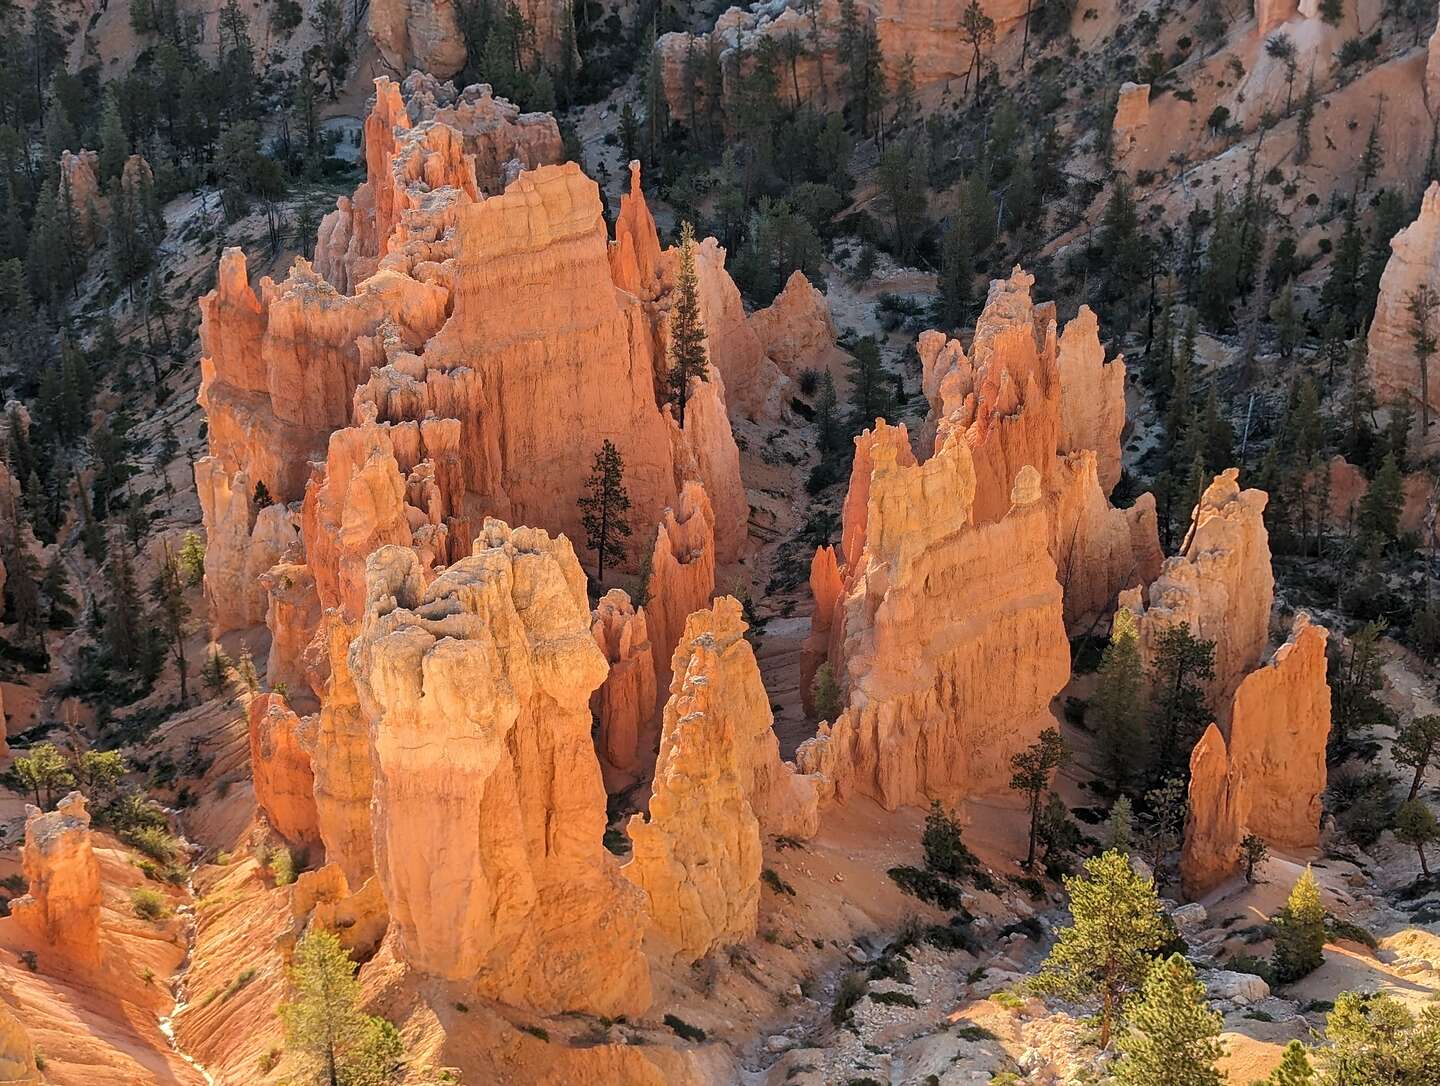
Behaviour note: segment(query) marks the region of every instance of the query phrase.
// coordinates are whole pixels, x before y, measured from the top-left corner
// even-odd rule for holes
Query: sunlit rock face
[[[26,807],[25,836],[21,854],[22,871],[29,891],[10,902],[10,915],[34,940],[48,946],[64,967],[89,971],[100,967],[100,924],[101,890],[99,866],[94,853],[85,797],[74,791],[61,800],[54,811],[43,813],[31,804]]]
[[[363,716],[368,726],[374,782],[372,817],[376,867],[405,960],[425,972],[474,985],[476,992],[515,1006],[616,1015],[642,1011],[650,1001],[649,967],[639,949],[644,923],[644,899],[604,848],[605,796],[590,736],[589,697],[605,678],[606,662],[591,633],[583,573],[567,540],[488,519],[470,554],[432,578],[413,548],[383,546],[368,559],[366,615],[348,653]]]
[[[1325,650],[1328,632],[1302,612],[1296,618],[1289,638],[1268,663],[1247,675],[1235,691],[1227,734],[1213,723],[1192,753],[1189,808],[1181,866],[1182,886],[1191,898],[1203,896],[1239,872],[1242,837],[1251,832],[1275,847],[1291,850],[1309,849],[1317,845],[1327,776],[1325,754],[1331,723],[1331,699]]]
[[[1159,578],[1147,589],[1122,592],[1119,603],[1136,615],[1142,659],[1149,670],[1160,635],[1171,626],[1184,622],[1196,637],[1214,642],[1214,676],[1206,685],[1209,706],[1223,726],[1228,721],[1232,698],[1243,677],[1259,664],[1269,641],[1269,623],[1274,594],[1274,580],[1263,512],[1269,498],[1264,491],[1239,488],[1237,468],[1220,473],[1202,495],[1179,555],[1166,560]]]

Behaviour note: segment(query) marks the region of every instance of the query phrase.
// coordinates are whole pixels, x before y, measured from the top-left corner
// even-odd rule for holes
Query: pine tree
[[[1139,1000],[1127,1010],[1128,1028],[1117,1040],[1121,1055],[1114,1068],[1115,1086],[1221,1086],[1226,1080],[1216,1066],[1226,1049],[1219,1039],[1223,1022],[1222,1016],[1208,1007],[1205,986],[1198,980],[1193,966],[1178,953],[1154,962],[1145,980]]]
[[[110,542],[107,569],[109,584],[109,603],[104,621],[105,636],[110,658],[118,665],[126,669],[134,668],[140,661],[148,644],[148,640],[131,562],[128,544],[117,535]]]
[[[1325,912],[1320,896],[1319,885],[1308,865],[1305,871],[1290,892],[1286,905],[1275,918],[1274,967],[1277,980],[1282,984],[1290,984],[1313,972],[1323,964],[1323,950],[1325,942]]]
[[[1440,751],[1440,715],[1431,714],[1418,717],[1412,720],[1397,733],[1391,752],[1392,760],[1398,765],[1413,769],[1413,776],[1407,799],[1413,800],[1418,796],[1425,774]]]
[[[607,559],[618,561],[624,557],[624,542],[632,533],[626,514],[631,506],[623,480],[623,460],[612,442],[607,438],[595,456],[591,475],[588,480],[586,493],[576,501],[582,510],[587,549],[595,551],[597,558],[596,581],[602,583]]]
[[[698,278],[695,264],[693,227],[687,222],[683,222],[680,234],[681,259],[676,298],[670,321],[670,348],[671,364],[668,381],[673,401],[677,408],[677,421],[683,430],[691,380],[709,380],[709,363],[705,345],[706,333],[700,310],[698,294]]]
[[[180,562],[167,547],[161,561],[154,591],[158,608],[158,615],[175,663],[179,682],[180,702],[183,707],[188,701],[188,664],[184,644],[188,631],[187,625],[190,614],[190,607],[184,596],[185,579]]]
[[[1194,637],[1186,623],[1180,623],[1162,632],[1156,641],[1150,681],[1155,703],[1150,732],[1152,736],[1151,780],[1155,782],[1171,777],[1187,776],[1191,751],[1213,716],[1203,684],[1214,677],[1214,641]]]
[[[8,601],[5,620],[15,623],[17,640],[24,644],[34,636],[42,648],[39,590],[35,561],[30,551],[27,538],[27,526],[23,508],[17,505],[10,510],[10,530],[4,542],[5,594]]]
[[[1037,833],[1041,810],[1041,797],[1050,786],[1053,772],[1067,761],[1068,755],[1058,729],[1050,728],[1044,730],[1035,743],[1012,757],[1010,765],[1013,772],[1008,787],[1026,796],[1030,819],[1026,860],[1024,864],[1027,870],[1033,870],[1035,858]]]
[[[1259,1086],[1314,1086],[1316,1079],[1314,1070],[1308,1058],[1305,1046],[1299,1040],[1291,1040],[1284,1050],[1281,1062]]]
[[[1435,1067],[1440,1066],[1440,1007],[1431,1004],[1416,1012],[1388,992],[1372,995],[1346,991],[1337,997],[1325,1027],[1326,1043],[1315,1051],[1321,1070],[1320,1082],[1325,1086],[1429,1086],[1434,1080]]]
[[[814,407],[814,420],[817,444],[821,458],[825,460],[843,451],[846,444],[846,435],[839,416],[838,403],[833,377],[827,370],[820,377],[819,388]]]
[[[1420,443],[1422,448],[1429,435],[1430,417],[1430,388],[1429,383],[1430,361],[1437,349],[1437,337],[1434,321],[1435,310],[1440,306],[1440,296],[1427,284],[1423,283],[1408,295],[1406,305],[1411,322],[1411,335],[1413,348],[1418,364],[1419,387],[1418,392],[1421,415]]]
[[[1141,832],[1147,848],[1147,857],[1157,879],[1161,878],[1166,857],[1180,846],[1188,810],[1188,790],[1185,780],[1174,776],[1146,793],[1144,799],[1144,815],[1141,821]]]
[[[1431,876],[1425,851],[1426,847],[1440,838],[1440,824],[1424,802],[1414,797],[1401,804],[1396,813],[1392,831],[1397,841],[1415,848],[1419,858],[1423,878],[1428,880]]]
[[[1381,139],[1381,122],[1383,103],[1377,106],[1375,117],[1368,134],[1365,148],[1360,164],[1361,168],[1360,187],[1361,191],[1365,191],[1376,176],[1383,163],[1384,154]]]
[[[1287,280],[1271,304],[1269,315],[1275,327],[1278,344],[1282,357],[1288,360],[1293,357],[1295,346],[1299,343],[1302,331],[1300,315],[1294,297],[1293,280]]]
[[[1360,503],[1357,515],[1357,523],[1361,530],[1373,533],[1383,540],[1390,541],[1397,538],[1399,518],[1403,502],[1403,481],[1394,451],[1387,454],[1379,470]]]
[[[815,712],[819,720],[833,722],[843,708],[842,694],[834,676],[832,667],[827,660],[817,669],[812,686],[812,698]]]
[[[68,760],[52,742],[43,742],[32,747],[25,756],[16,758],[12,768],[21,784],[32,792],[37,807],[46,811],[54,802],[56,792],[74,785],[74,780]]]
[[[227,692],[230,681],[229,670],[231,663],[222,650],[217,647],[210,652],[202,669],[201,678],[206,688],[210,690],[212,696],[217,697]]]
[[[1082,1000],[1098,999],[1100,1005],[1100,1048],[1108,1048],[1112,1032],[1127,998],[1140,987],[1147,974],[1153,954],[1170,939],[1154,884],[1134,871],[1127,857],[1116,850],[1086,861],[1083,875],[1063,880],[1070,897],[1071,926],[1062,929],[1040,972],[1031,985],[1037,991]]]
[[[1117,851],[1128,856],[1133,844],[1133,807],[1128,796],[1120,795],[1112,806],[1106,826],[1104,845],[1105,851]]]
[[[1332,26],[1339,26],[1344,14],[1344,0],[1320,0],[1318,10],[1323,21]]]
[[[1118,174],[1100,226],[1100,255],[1105,271],[1105,296],[1108,301],[1123,302],[1132,297],[1149,275],[1149,259],[1146,241],[1141,232],[1138,214],[1128,181]]]
[[[965,82],[965,90],[969,90],[971,73],[975,74],[977,94],[983,70],[982,63],[982,52],[986,46],[994,43],[996,36],[996,29],[994,20],[986,14],[977,0],[971,0],[961,16],[960,26],[962,40],[971,46],[973,51],[970,64],[966,71]]]
[[[60,549],[56,548],[55,552],[45,567],[40,587],[41,591],[47,602],[46,624],[53,629],[61,628],[73,620],[72,610],[76,605],[76,600],[69,592],[69,575]]]
[[[893,400],[891,395],[892,383],[889,375],[882,366],[879,347],[874,338],[867,335],[856,343],[849,366],[851,373],[851,405],[852,429],[859,430],[873,426],[876,419],[884,417],[891,412]]]
[[[1295,162],[1300,165],[1308,162],[1312,151],[1312,141],[1311,130],[1317,97],[1313,69],[1297,116]]]
[[[99,180],[108,192],[115,192],[125,164],[130,154],[130,145],[120,115],[119,104],[114,94],[107,94],[103,105],[100,126],[101,147],[99,154]]]
[[[293,998],[278,1007],[285,1034],[287,1051],[300,1059],[304,1081],[327,1086],[377,1086],[392,1079],[403,1057],[403,1046],[398,1032],[390,1022],[363,1013],[361,989],[354,964],[334,933],[315,927],[298,940],[288,972]]]
[[[1364,238],[1358,220],[1353,199],[1346,208],[1341,238],[1335,250],[1330,272],[1322,288],[1320,299],[1321,306],[1328,314],[1339,311],[1348,332],[1357,329],[1357,313],[1359,297],[1358,284],[1362,269]]]
[[[1246,884],[1254,884],[1256,880],[1256,871],[1262,865],[1268,857],[1268,847],[1265,841],[1256,834],[1248,833],[1242,839],[1241,846],[1242,862]]]
[[[185,533],[179,553],[178,560],[187,584],[192,587],[196,587],[202,582],[204,573],[205,547],[198,533],[192,530]]]
[[[1123,794],[1132,792],[1145,774],[1146,713],[1143,672],[1134,613],[1123,607],[1116,610],[1110,641],[1102,656],[1096,690],[1089,704],[1097,723],[1097,739],[1107,780],[1115,790]]]

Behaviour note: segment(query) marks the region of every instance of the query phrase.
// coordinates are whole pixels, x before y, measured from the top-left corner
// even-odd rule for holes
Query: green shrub
[[[143,825],[136,828],[121,831],[119,835],[123,841],[155,860],[163,864],[170,864],[184,852],[178,839],[166,829],[148,825]]]
[[[1274,970],[1269,962],[1254,956],[1245,954],[1240,954],[1232,957],[1225,964],[1227,969],[1234,972],[1246,973],[1257,976],[1266,981],[1267,985],[1275,985],[1275,979]]]
[[[266,864],[277,886],[291,885],[295,881],[297,874],[297,865],[293,852],[286,846],[277,846],[268,853]]]
[[[954,1034],[959,1038],[966,1041],[976,1042],[996,1039],[996,1035],[984,1027],[971,1023],[966,1023],[954,1029]]]
[[[168,916],[169,910],[164,897],[156,891],[146,888],[138,888],[132,891],[130,897],[132,908],[137,916],[143,919],[157,922]]]
[[[796,893],[793,887],[789,884],[773,869],[765,868],[761,874],[762,881],[774,891],[793,897]]]
[[[919,1004],[913,995],[903,992],[891,991],[869,992],[869,998],[874,1002],[887,1005],[893,1005],[917,1008]]]
[[[963,896],[960,889],[950,882],[929,871],[911,866],[899,866],[888,869],[887,874],[902,890],[926,902],[944,909],[955,909],[963,906]]]

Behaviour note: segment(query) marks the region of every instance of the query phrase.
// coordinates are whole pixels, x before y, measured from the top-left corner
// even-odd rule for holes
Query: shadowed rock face
[[[1330,690],[1326,678],[1326,628],[1314,625],[1303,611],[1296,618],[1289,638],[1268,664],[1247,675],[1236,690],[1229,718],[1229,738],[1213,723],[1192,753],[1189,809],[1181,867],[1182,884],[1188,897],[1200,897],[1235,875],[1239,869],[1242,838],[1252,832],[1273,846],[1288,849],[1308,849],[1318,844],[1322,796],[1327,781],[1325,754],[1331,722]]]
[[[1440,298],[1440,182],[1432,182],[1425,193],[1417,219],[1391,239],[1391,255],[1382,274],[1375,314],[1368,333],[1366,361],[1373,386],[1382,402],[1410,405],[1417,413],[1416,440],[1424,442],[1418,424],[1422,396],[1428,406],[1432,428],[1440,414],[1440,364],[1431,359],[1423,391],[1419,361],[1414,349],[1414,319],[1409,308],[1413,295],[1426,288]],[[1432,39],[1433,52],[1440,56],[1440,46]],[[1432,314],[1430,320],[1432,331],[1437,318]]]
[[[649,968],[640,952],[644,902],[602,845],[606,801],[590,737],[589,697],[605,678],[606,660],[591,635],[584,576],[567,540],[488,519],[470,554],[433,578],[412,548],[383,546],[368,559],[366,614],[348,656],[367,727],[374,783],[372,817],[376,867],[405,959],[422,971],[474,985],[476,992],[515,1006],[617,1015],[642,1011],[650,1002]]]
[[[11,901],[11,917],[35,939],[49,945],[67,966],[85,969],[100,968],[100,941],[99,937],[101,894],[99,867],[92,847],[89,816],[83,795],[73,791],[60,801],[55,811],[45,813],[27,804],[22,869],[28,885],[28,893]]]
[[[303,724],[282,695],[271,693],[254,696],[248,708],[248,734],[256,803],[264,812],[274,830],[287,841],[308,845],[320,841],[314,795],[314,785],[309,753],[301,745],[300,734]]]
[[[636,763],[638,735],[655,711],[657,693],[654,661],[644,608],[634,607],[624,590],[612,589],[599,601],[592,618],[592,634],[611,668],[596,696],[596,710],[600,721],[599,750],[610,764],[620,769],[629,769]]]

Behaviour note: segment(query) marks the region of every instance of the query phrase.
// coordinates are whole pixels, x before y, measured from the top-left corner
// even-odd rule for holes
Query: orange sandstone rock
[[[290,708],[283,694],[265,693],[253,697],[248,707],[248,734],[256,803],[265,813],[272,828],[287,841],[304,845],[319,842],[310,755],[300,745],[301,720]]]
[[[1318,843],[1322,795],[1327,781],[1325,754],[1331,722],[1330,692],[1326,679],[1326,629],[1297,614],[1289,640],[1276,651],[1272,660],[1246,677],[1236,691],[1229,719],[1229,739],[1218,725],[1212,724],[1192,753],[1189,809],[1181,865],[1182,886],[1191,899],[1203,896],[1238,873],[1243,836],[1252,832],[1273,846],[1295,851],[1312,848]]]
[[[466,59],[465,41],[460,28],[457,6],[452,0],[375,0],[369,5],[368,27],[371,38],[388,66],[393,70],[406,71],[415,68],[430,72],[441,78],[447,78],[460,70]]]
[[[997,522],[982,525],[972,515],[977,482],[969,445],[954,432],[939,451],[922,465],[904,463],[893,441],[873,441],[864,551],[846,573],[846,592],[831,637],[838,637],[847,707],[830,730],[801,746],[797,767],[822,775],[841,798],[855,791],[873,797],[886,808],[997,791],[1007,786],[1010,757],[1054,723],[1049,703],[1069,678],[1069,654],[1038,471],[1027,466],[1016,477],[1011,511]]]
[[[1119,89],[1112,126],[1112,145],[1118,158],[1123,159],[1137,140],[1140,132],[1148,124],[1150,84],[1138,84],[1127,80]]]
[[[668,689],[670,684],[670,660],[680,642],[689,615],[707,606],[715,592],[715,536],[714,516],[705,489],[697,483],[686,484],[676,509],[667,509],[656,535],[647,590],[648,623],[659,690]]]
[[[1136,616],[1142,658],[1149,668],[1160,632],[1182,621],[1197,637],[1215,642],[1215,675],[1208,685],[1209,704],[1223,725],[1228,719],[1231,698],[1244,676],[1258,664],[1267,644],[1274,583],[1263,512],[1269,496],[1258,490],[1239,490],[1238,469],[1230,468],[1218,475],[1201,497],[1179,555],[1166,560],[1158,579],[1145,591],[1133,589],[1120,593],[1120,606],[1129,608]]]
[[[0,1001],[0,1086],[40,1086],[41,1081],[33,1044],[23,1025],[5,1002]]]
[[[87,249],[95,245],[105,227],[108,203],[100,194],[98,153],[94,151],[82,149],[76,154],[64,149],[60,161],[60,196],[68,199],[76,224],[78,245]]]
[[[329,865],[300,873],[290,888],[290,905],[293,927],[281,940],[282,949],[288,954],[300,937],[310,930],[323,929],[335,933],[343,946],[359,961],[370,957],[378,947],[388,927],[389,918],[378,879],[370,878],[359,890],[352,892],[343,872],[338,865]]]
[[[1422,397],[1428,402],[1432,426],[1440,413],[1440,366],[1429,366],[1428,385],[1422,392],[1419,367],[1412,338],[1413,321],[1407,307],[1411,295],[1422,286],[1440,294],[1440,182],[1432,182],[1424,194],[1418,218],[1391,239],[1391,255],[1382,274],[1375,315],[1368,333],[1366,364],[1378,397],[1384,402],[1410,405],[1416,412],[1417,424],[1414,439],[1422,445],[1427,435],[1419,435],[1420,404]]]
[[[793,379],[806,369],[818,369],[824,366],[830,353],[834,351],[837,332],[824,294],[812,285],[798,268],[789,277],[784,288],[769,306],[753,312],[748,321],[764,351],[782,372]]]
[[[690,614],[672,662],[673,674],[648,816],[633,815],[627,827],[635,850],[623,873],[645,891],[658,940],[681,961],[696,961],[717,946],[740,942],[754,934],[758,907],[762,833],[812,837],[818,828],[816,782],[796,775],[793,765],[781,762],[768,699],[737,599],[722,596],[711,608]]]
[[[73,791],[61,800],[55,811],[44,813],[30,804],[26,808],[25,837],[21,858],[29,893],[10,901],[11,917],[33,938],[49,945],[68,967],[91,970],[100,968],[100,922],[101,890],[99,868],[92,846],[89,815],[83,795]]]
[[[414,549],[390,546],[374,552],[367,566],[367,609],[362,629],[350,648],[350,666],[369,728],[374,779],[373,818],[376,867],[405,959],[422,971],[473,985],[477,993],[518,1007],[615,1015],[641,1012],[650,1002],[649,968],[640,952],[644,901],[604,848],[605,796],[590,738],[589,697],[605,678],[606,663],[591,634],[584,576],[567,539],[487,519],[472,552],[430,582]]]
[[[1092,450],[1096,453],[1098,477],[1103,493],[1108,497],[1121,475],[1121,440],[1125,425],[1125,363],[1119,356],[1107,363],[1100,343],[1098,319],[1089,307],[1082,305],[1074,319],[1067,323],[1058,341],[1057,366],[1061,389],[1061,429],[1058,451],[1062,454]]]
[[[597,604],[591,623],[591,632],[610,665],[609,673],[596,694],[600,724],[598,748],[608,763],[619,769],[630,769],[635,763],[637,737],[655,711],[657,692],[654,661],[643,607],[634,607],[624,590],[611,589]]]

